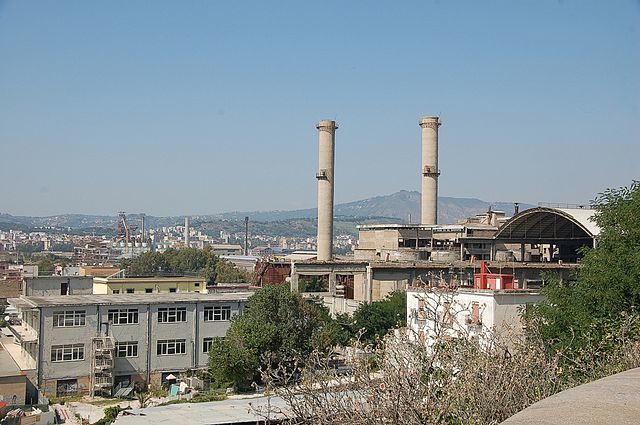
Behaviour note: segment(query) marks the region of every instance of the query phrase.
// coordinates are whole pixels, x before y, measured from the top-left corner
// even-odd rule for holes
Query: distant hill
[[[352,202],[335,205],[335,216],[370,218],[368,217],[385,217],[397,219],[403,222],[409,222],[409,216],[412,223],[418,223],[420,215],[420,193],[416,191],[400,191],[390,195],[380,196]],[[439,197],[439,204],[438,219],[439,223],[456,223],[461,219],[487,211],[490,206],[494,210],[505,211],[507,216],[513,215],[513,204],[504,202],[488,202],[473,198]],[[252,221],[275,221],[296,218],[312,218],[317,216],[317,208],[286,211],[275,211],[233,212],[221,214],[221,218],[232,220],[241,220],[248,215]],[[534,206],[529,204],[520,204],[521,211]]]
[[[390,195],[378,196],[362,200],[335,205],[335,218],[343,217],[340,221],[354,222],[360,221],[370,223],[375,218],[387,218],[386,222],[409,222],[418,223],[420,215],[420,193],[416,191],[400,191]],[[14,216],[0,212],[0,229],[17,228],[24,229],[40,227],[48,227],[82,229],[115,229],[117,224],[117,215],[109,216],[67,214],[44,217]],[[487,211],[490,206],[495,210],[503,210],[509,217],[513,212],[513,203],[489,202],[473,198],[439,197],[438,222],[448,224]],[[245,216],[249,216],[252,222],[270,222],[297,219],[314,219],[317,215],[317,208],[286,211],[270,211],[232,212],[210,215],[191,216],[193,224],[207,222],[243,220]],[[147,228],[183,224],[184,216],[160,217],[146,215]],[[131,224],[141,224],[141,214],[127,214],[127,221]],[[521,210],[533,207],[533,205],[521,204]]]

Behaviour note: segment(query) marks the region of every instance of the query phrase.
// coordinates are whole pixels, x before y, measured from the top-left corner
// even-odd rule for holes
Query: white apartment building
[[[59,396],[73,394],[98,394],[111,395],[113,389],[141,381],[159,387],[170,373],[178,376],[187,371],[207,367],[209,349],[215,337],[225,337],[231,318],[242,313],[246,302],[251,293],[230,293],[203,294],[195,293],[93,295],[79,295],[11,298],[9,302],[18,309],[23,322],[10,328],[21,346],[22,363],[30,365],[38,386],[46,396]]]
[[[518,289],[482,289],[471,287],[463,287],[453,290],[446,288],[412,288],[407,289],[407,323],[410,333],[410,339],[429,346],[442,337],[464,337],[477,339],[481,344],[488,331],[497,333],[522,331],[521,312],[526,305],[540,303],[545,299],[538,290]]]

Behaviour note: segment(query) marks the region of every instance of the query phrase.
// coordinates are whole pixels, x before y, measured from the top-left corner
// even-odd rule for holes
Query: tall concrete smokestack
[[[441,124],[438,116],[426,116],[421,119],[419,124],[422,129],[422,167],[421,224],[432,225],[437,223],[438,189],[438,178],[440,174],[438,167],[438,128]]]
[[[187,216],[185,217],[184,228],[184,243],[187,248],[188,248],[190,244],[189,231],[189,217]]]
[[[317,246],[317,259],[321,261],[329,261],[332,257],[333,227],[334,199],[334,165],[335,143],[335,131],[338,127],[335,121],[327,120],[323,120],[318,123],[316,127],[319,131],[319,169],[316,175],[318,182],[318,223]]]

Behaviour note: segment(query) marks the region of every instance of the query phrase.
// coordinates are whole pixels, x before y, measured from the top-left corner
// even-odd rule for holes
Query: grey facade
[[[22,291],[22,295],[29,296],[45,296],[68,295],[91,295],[93,290],[93,277],[50,276],[45,277],[30,277],[24,279]]]
[[[179,294],[134,295],[130,294],[87,296],[25,297],[11,299],[11,303],[22,312],[23,322],[19,330],[16,326],[14,332],[21,341],[24,353],[32,357],[36,370],[38,385],[46,395],[63,395],[69,393],[110,393],[115,385],[143,381],[159,387],[169,373],[178,374],[189,370],[205,368],[208,362],[208,341],[226,335],[232,316],[241,314],[250,293],[191,294]]]

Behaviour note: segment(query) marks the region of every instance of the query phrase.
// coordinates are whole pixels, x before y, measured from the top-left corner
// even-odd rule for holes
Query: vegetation
[[[353,316],[353,328],[361,332],[361,339],[366,342],[371,343],[384,336],[391,329],[406,326],[406,296],[404,291],[395,291],[383,300],[377,302],[362,304],[356,311]]]
[[[302,366],[306,357],[314,350],[330,354],[336,346],[346,346],[358,334],[366,341],[371,342],[379,335],[385,335],[389,329],[404,325],[406,305],[404,292],[395,292],[383,301],[362,305],[352,318],[345,314],[332,319],[324,308],[314,304],[312,300],[304,300],[299,293],[291,293],[287,287],[282,285],[272,285],[262,289],[249,299],[244,315],[232,319],[232,324],[225,338],[216,338],[211,348],[209,365],[211,376],[215,384],[219,387],[234,385],[241,390],[249,390],[252,384],[261,382],[260,370],[282,364]]]
[[[408,425],[429,424],[497,424],[534,403],[566,388],[560,353],[550,354],[542,338],[508,333],[500,335],[487,331],[482,337],[482,345],[466,337],[445,339],[430,348],[410,342],[407,334],[401,333],[398,339],[380,340],[373,345],[355,341],[350,351],[357,354],[346,358],[347,373],[334,367],[330,356],[317,352],[313,352],[299,375],[289,372],[292,368],[267,369],[262,375],[269,391],[287,402],[288,407],[276,411],[288,416],[286,424],[341,424],[400,423]],[[632,367],[640,366],[640,346],[626,339],[626,351],[613,354],[603,353],[599,360],[583,359],[582,368],[598,367],[607,364],[605,373],[613,373]],[[268,411],[255,411],[266,418]]]
[[[299,283],[299,292],[303,293],[308,292],[328,292],[328,282],[323,281],[323,279],[317,276],[314,276],[309,279],[300,278]]]
[[[315,237],[317,234],[317,220],[314,216],[305,218],[297,218],[281,219],[270,221],[265,220],[261,221],[252,220],[250,223],[251,234],[256,235],[271,235],[289,238],[300,238]],[[334,233],[337,235],[350,235],[357,237],[357,225],[375,223],[399,223],[403,220],[381,217],[376,218],[368,217],[358,217],[336,216],[334,222]],[[203,233],[215,236],[219,235],[221,231],[233,234],[244,232],[244,221],[241,219],[236,220],[232,219],[218,219],[210,221],[193,223],[193,228],[202,231]],[[256,240],[251,242],[259,243],[261,241]]]
[[[638,311],[640,304],[640,182],[634,182],[630,187],[610,190],[600,195],[595,202],[597,213],[594,219],[601,229],[596,248],[586,250],[576,281],[568,284],[553,280],[544,290],[548,302],[534,307],[530,312],[529,319],[537,322],[542,336],[549,346],[552,353],[562,353],[563,364],[573,373],[572,379],[581,380],[583,376],[598,377],[598,372],[585,370],[577,365],[595,355],[594,350],[611,354],[624,349],[624,339],[640,340],[640,315]]]
[[[437,342],[429,348],[409,342],[406,335],[387,341],[374,337],[384,332],[365,331],[363,341],[355,340],[350,351],[357,354],[346,358],[348,373],[339,372],[331,365],[332,357],[316,351],[304,362],[304,368],[280,366],[263,371],[263,379],[271,391],[288,403],[289,423],[350,424],[382,423],[431,424],[496,424],[530,405],[559,391],[640,365],[640,182],[634,182],[630,187],[607,191],[596,199],[596,221],[601,230],[596,248],[585,250],[583,265],[573,283],[553,282],[544,289],[548,302],[529,309],[525,314],[527,328],[525,333],[499,335],[487,330],[480,336],[481,344],[461,333],[460,338],[442,338],[432,335]],[[372,330],[378,322],[385,329],[390,315],[374,304],[363,306],[354,316],[354,329],[364,320]]]
[[[272,364],[290,363],[295,359],[303,359],[314,349],[327,350],[336,343],[325,328],[331,320],[326,312],[319,307],[306,301],[297,293],[292,293],[285,285],[271,285],[263,288],[250,298],[243,315],[234,318],[225,338],[215,338],[210,353],[210,371],[215,384],[222,386],[233,384],[240,390],[249,390],[253,382],[260,382],[260,369]]]
[[[47,254],[37,259],[38,271],[39,274],[45,276],[52,275],[54,272],[56,264],[57,265],[65,266],[69,263],[69,259],[60,257],[51,254]]]
[[[251,281],[251,276],[248,272],[239,269],[229,262],[221,259],[212,252],[208,246],[203,250],[191,248],[169,249],[164,252],[148,252],[144,253],[134,260],[121,260],[121,267],[125,268],[128,275],[150,275],[159,273],[196,274],[205,277],[209,284],[215,284],[219,282],[232,283],[242,282],[246,283]]]
[[[104,409],[104,414],[105,416],[101,419],[94,423],[94,425],[108,425],[116,421],[118,414],[124,409],[119,406],[111,406],[113,407],[108,407]]]

